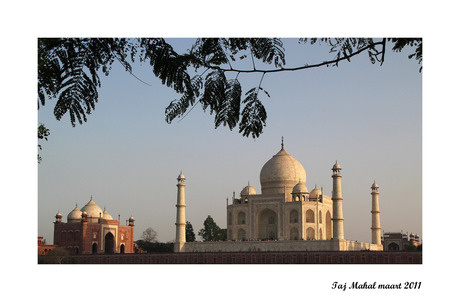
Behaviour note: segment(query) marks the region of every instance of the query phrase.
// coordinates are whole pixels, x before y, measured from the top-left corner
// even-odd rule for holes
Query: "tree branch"
[[[248,73],[272,73],[284,71],[295,71],[319,67],[332,64],[337,63],[344,60],[348,60],[353,57],[368,49],[370,49],[372,45],[367,46],[358,50],[351,54],[340,58],[311,65],[308,65],[290,68],[286,68],[272,69],[262,70],[256,69],[250,70],[238,69],[230,68],[230,69],[217,66],[209,65],[205,64],[205,66],[211,69],[231,72]],[[373,43],[373,46],[378,45],[385,45],[384,41]]]

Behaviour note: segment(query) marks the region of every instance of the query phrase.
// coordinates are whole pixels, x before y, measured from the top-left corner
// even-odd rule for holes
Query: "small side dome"
[[[304,182],[298,181],[300,182],[296,184],[293,188],[292,193],[300,193],[307,194],[308,192],[308,190]]]
[[[58,212],[55,217],[56,218],[62,218],[62,214],[59,212]]]
[[[240,196],[247,195],[256,195],[256,191],[254,187],[250,186],[248,182],[248,185],[244,188],[243,189],[240,194]]]
[[[320,189],[318,189],[315,185],[315,188],[310,192],[309,199],[311,200],[315,200],[320,197],[321,193]]]
[[[371,187],[371,189],[377,189],[380,187],[376,184],[375,180]]]
[[[75,222],[79,222],[81,219],[82,211],[76,206],[67,216],[67,222],[70,223]]]

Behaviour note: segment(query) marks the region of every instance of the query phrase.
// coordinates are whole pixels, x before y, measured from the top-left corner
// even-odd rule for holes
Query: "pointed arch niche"
[[[278,221],[277,214],[272,210],[268,209],[264,209],[259,213],[258,217],[258,221],[257,228],[258,234],[257,238],[263,240],[274,240],[278,239]]]

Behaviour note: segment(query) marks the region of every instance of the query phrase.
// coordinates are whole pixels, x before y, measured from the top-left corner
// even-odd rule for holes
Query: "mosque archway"
[[[307,240],[313,240],[317,239],[315,237],[315,232],[313,228],[309,227],[308,229],[307,227]]]
[[[97,243],[93,243],[92,248],[92,253],[95,254],[97,253]]]
[[[398,244],[394,242],[390,243],[388,246],[388,250],[393,251],[398,251],[400,249]]]
[[[114,237],[112,233],[110,231],[105,237],[105,249],[104,249],[106,254],[113,254],[114,252]]]
[[[258,218],[258,239],[265,240],[274,240],[278,239],[278,226],[277,228],[278,223],[277,214],[272,210],[268,209],[264,209],[259,213]]]
[[[120,246],[120,253],[123,254],[125,253],[125,246],[126,245],[122,244]]]
[[[299,238],[299,233],[297,228],[292,228],[290,231],[290,240],[298,240]]]

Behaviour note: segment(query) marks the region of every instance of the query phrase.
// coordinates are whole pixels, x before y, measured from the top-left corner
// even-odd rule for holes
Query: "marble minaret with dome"
[[[378,208],[378,186],[374,183],[372,187],[372,200],[369,204],[373,218],[372,231],[372,243],[364,243],[345,239],[343,210],[341,206],[347,202],[343,201],[341,185],[342,169],[336,161],[332,168],[332,196],[325,195],[323,189],[316,186],[309,192],[307,185],[307,174],[302,164],[286,151],[282,140],[281,149],[264,164],[260,172],[261,193],[259,193],[249,184],[243,188],[237,197],[234,193],[230,204],[227,200],[227,241],[221,242],[180,242],[176,240],[176,252],[213,252],[220,251],[224,252],[247,251],[329,251],[362,250],[383,250],[382,245],[378,239],[380,230],[380,212]],[[185,206],[184,177],[181,171],[179,178],[178,204],[178,215],[177,221],[185,221]],[[176,232],[184,232],[181,224],[176,223],[177,228]]]

